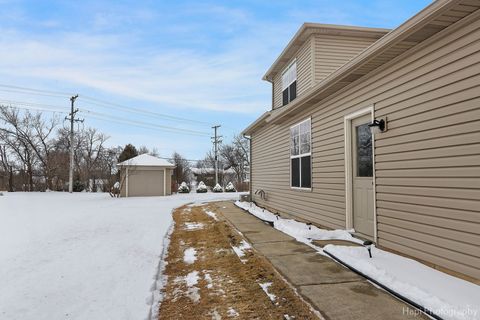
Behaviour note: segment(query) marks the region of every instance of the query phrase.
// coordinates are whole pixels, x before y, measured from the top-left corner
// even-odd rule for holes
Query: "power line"
[[[12,85],[0,84],[0,88],[1,87],[18,90],[27,91],[38,93],[46,94],[59,95],[57,96],[67,97],[71,96],[71,93],[57,91],[53,91],[40,89],[29,88],[25,87]]]
[[[58,110],[48,109],[37,107],[31,107],[20,105],[16,105],[9,104],[11,105],[7,105],[4,107],[11,108],[26,110],[29,110],[42,111],[56,113],[69,113],[66,111],[62,110]]]
[[[94,111],[84,109],[79,112],[90,114],[96,117],[101,117],[104,119],[112,119],[123,122],[131,124],[136,124],[138,125],[151,127],[168,131],[176,133],[180,133],[197,135],[204,136],[209,136],[209,133],[199,131],[168,126],[160,125],[155,124],[147,122],[128,119],[96,112]]]
[[[205,136],[209,136],[210,133],[193,130],[155,124],[142,121],[133,120],[101,113],[86,109],[82,109],[78,111],[82,113],[87,113],[89,117],[96,119],[110,122],[114,122],[122,124],[127,124],[148,129],[154,129],[174,133],[178,133],[190,135]],[[62,113],[67,113],[68,111],[60,109],[51,109],[49,107],[56,108],[62,108],[60,107],[51,105],[17,101],[9,100],[1,100],[0,98],[0,102],[9,104],[7,107],[17,108],[18,109],[42,111]],[[43,108],[48,106],[49,108]]]
[[[179,121],[202,124],[205,125],[210,125],[209,122],[192,119],[170,115],[156,112],[141,108],[127,106],[106,101],[85,95],[81,95],[79,99],[86,100],[89,104],[93,104],[97,105],[101,107],[111,107],[122,110],[122,111],[129,112],[162,118],[167,119],[173,121]],[[24,87],[4,84],[0,84],[0,92],[1,91],[13,92],[25,94],[41,95],[46,96],[66,97],[70,97],[72,93],[63,92],[38,89]],[[8,88],[6,89],[1,89],[2,88]]]
[[[37,103],[29,102],[25,102],[13,100],[8,100],[0,99],[0,103],[13,104],[25,106],[29,106],[29,107],[33,106],[44,107],[53,108],[57,108],[58,112],[62,112],[67,113],[68,111],[67,109],[63,109],[63,107],[59,106],[53,106],[55,105]]]
[[[161,118],[163,118],[174,121],[182,121],[186,122],[197,123],[205,125],[210,125],[210,123],[208,122],[191,119],[180,117],[170,115],[156,112],[141,108],[133,107],[126,106],[118,104],[105,101],[87,96],[81,95],[81,99],[87,100],[89,104],[93,104],[102,107],[113,107],[120,110],[124,111],[151,116],[155,116]]]
[[[125,124],[141,128],[153,130],[156,130],[164,132],[177,133],[181,133],[186,135],[201,136],[205,136],[196,134],[182,132],[165,129],[157,128],[156,127],[139,124],[132,123],[126,120],[113,120],[107,117],[94,116],[90,114],[86,114],[86,117],[98,120],[105,121],[111,123],[111,122],[121,124]]]

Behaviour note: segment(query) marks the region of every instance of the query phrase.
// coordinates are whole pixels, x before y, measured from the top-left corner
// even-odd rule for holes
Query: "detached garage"
[[[167,161],[147,154],[143,154],[117,164],[120,171],[120,197],[151,196],[163,196],[171,194],[171,177],[175,166]]]

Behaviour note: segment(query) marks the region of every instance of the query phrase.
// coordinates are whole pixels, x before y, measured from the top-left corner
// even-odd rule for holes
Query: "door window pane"
[[[291,159],[291,186],[294,187],[300,187],[300,158],[295,158]]]
[[[370,129],[367,124],[356,126],[356,144],[357,148],[356,152],[357,168],[357,177],[373,177],[373,162],[372,137]]]

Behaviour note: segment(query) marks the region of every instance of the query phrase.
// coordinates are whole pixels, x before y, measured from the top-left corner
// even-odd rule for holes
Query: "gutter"
[[[271,111],[268,111],[264,113],[256,120],[245,129],[241,132],[241,135],[245,137],[246,136],[250,136],[250,133],[255,129],[266,122],[265,120],[271,115]]]

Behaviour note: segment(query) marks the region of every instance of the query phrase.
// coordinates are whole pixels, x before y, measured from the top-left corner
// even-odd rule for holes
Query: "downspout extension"
[[[347,268],[352,271],[365,278],[369,281],[380,287],[395,297],[401,300],[419,310],[433,318],[439,320],[444,320],[443,318],[436,314],[432,311],[422,306],[408,298],[398,293],[384,285],[372,278],[366,275],[360,271],[349,265],[334,255],[325,250],[322,251],[329,256],[334,260]]]

